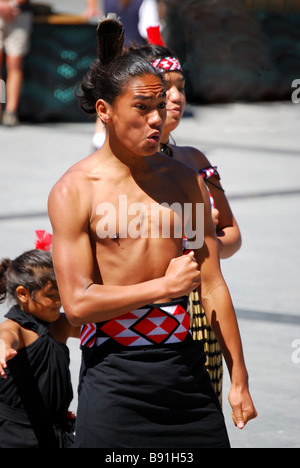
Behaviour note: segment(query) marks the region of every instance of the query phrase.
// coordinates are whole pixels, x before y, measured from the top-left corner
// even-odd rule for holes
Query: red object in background
[[[147,30],[148,39],[151,44],[154,44],[160,46],[165,46],[165,44],[161,36],[160,30],[160,26],[155,26],[151,27],[148,27]]]
[[[52,234],[48,233],[44,230],[37,230],[35,231],[37,238],[36,236],[35,244],[35,248],[38,249],[46,251],[50,251],[51,250],[52,242]]]

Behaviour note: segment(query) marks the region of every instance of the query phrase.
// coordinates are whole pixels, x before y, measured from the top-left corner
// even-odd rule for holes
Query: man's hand
[[[201,281],[200,271],[197,263],[194,257],[194,252],[190,252],[189,254],[185,255],[172,259],[170,263],[165,276],[169,281],[169,285],[172,298],[180,297],[188,294],[198,287]]]

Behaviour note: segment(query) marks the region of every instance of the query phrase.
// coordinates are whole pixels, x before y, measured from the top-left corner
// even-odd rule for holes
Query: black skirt
[[[79,403],[77,417],[75,446],[79,448],[206,448],[229,447],[229,442],[222,412],[205,366],[205,356],[202,343],[193,341],[189,332],[181,335],[182,341],[171,343],[170,335],[158,344],[154,342],[148,346],[123,346],[113,339],[103,340],[103,330],[108,330],[107,323],[99,325],[101,346],[94,345],[92,349],[83,348],[81,376],[79,390]],[[130,330],[141,330],[140,326],[130,326]],[[164,310],[155,304],[155,310]],[[156,314],[152,310],[151,321]],[[147,336],[144,325],[143,337]],[[158,320],[162,323],[161,315]]]

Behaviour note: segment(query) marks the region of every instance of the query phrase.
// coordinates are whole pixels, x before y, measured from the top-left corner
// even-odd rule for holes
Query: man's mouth
[[[156,132],[154,133],[150,135],[149,135],[147,139],[152,142],[159,143],[161,135],[160,132]]]

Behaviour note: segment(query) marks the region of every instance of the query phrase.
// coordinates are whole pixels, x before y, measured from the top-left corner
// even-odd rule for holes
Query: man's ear
[[[28,301],[30,297],[30,293],[27,288],[26,288],[23,286],[18,286],[16,289],[16,293],[19,301],[23,304],[26,304]]]
[[[110,122],[111,114],[111,107],[105,100],[101,99],[99,99],[96,103],[96,110],[97,114],[100,119],[104,124],[108,124]]]

